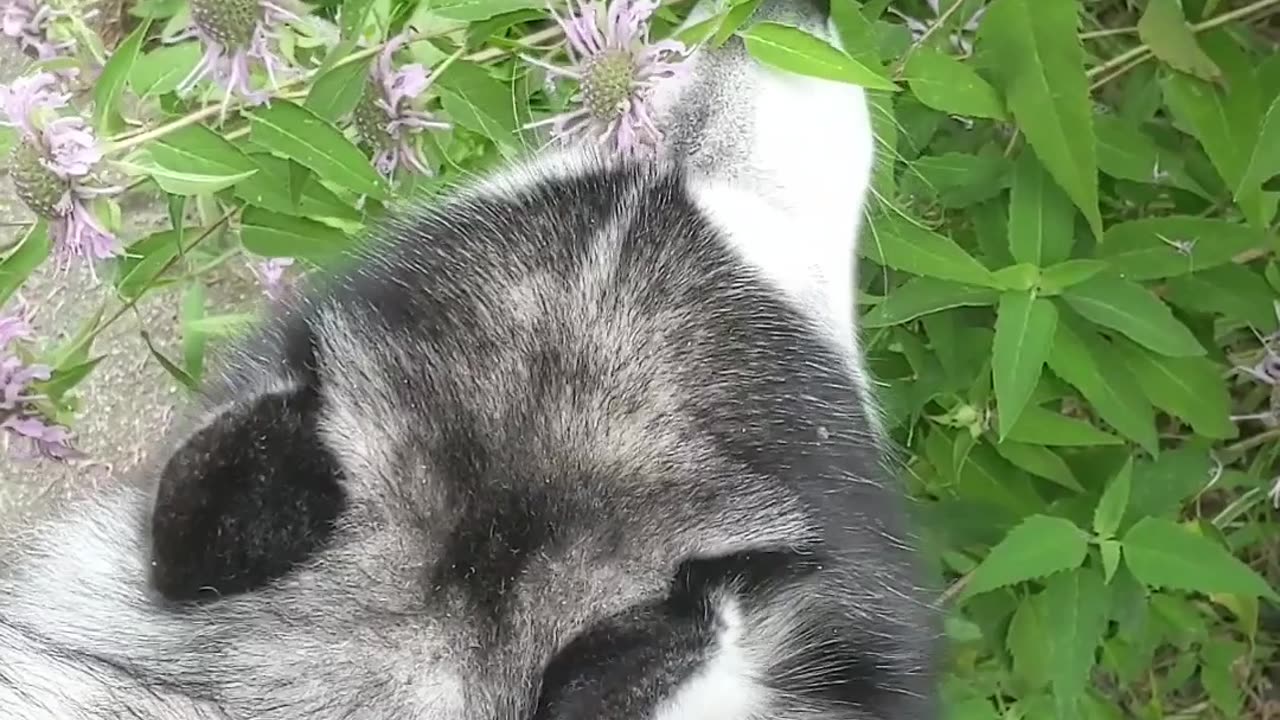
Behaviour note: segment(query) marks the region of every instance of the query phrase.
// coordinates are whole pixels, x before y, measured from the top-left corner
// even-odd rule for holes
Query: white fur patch
[[[711,659],[669,699],[658,708],[652,720],[755,720],[764,718],[769,705],[768,691],[757,679],[761,669],[753,658],[746,637],[745,619],[736,600],[726,597],[719,602],[718,617],[720,628]]]

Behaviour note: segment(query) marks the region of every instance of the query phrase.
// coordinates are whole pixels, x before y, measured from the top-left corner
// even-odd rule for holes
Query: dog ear
[[[346,500],[338,460],[326,446],[317,428],[322,399],[316,387],[305,385],[265,393],[227,405],[182,443],[163,466],[150,526],[153,586],[167,599],[177,601],[211,600],[252,590],[280,578],[327,543]]]

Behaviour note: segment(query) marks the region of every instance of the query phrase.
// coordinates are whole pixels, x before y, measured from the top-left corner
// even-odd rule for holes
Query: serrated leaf
[[[1044,169],[1032,151],[1027,150],[1022,153],[1016,166],[1010,205],[1010,214],[1008,226],[1010,251],[1016,261],[1042,267],[1063,261],[1069,257],[1074,243],[1075,209],[1070,199]]]
[[[1008,533],[1004,539],[995,546],[970,576],[964,595],[969,596],[1078,567],[1085,559],[1088,543],[1086,534],[1070,521],[1060,518],[1041,515],[1032,515]]]
[[[1164,518],[1147,517],[1135,524],[1123,538],[1123,549],[1128,567],[1139,580],[1148,586],[1211,593],[1231,593],[1263,597],[1280,602],[1280,597],[1263,578],[1219,545]]]
[[[36,222],[0,262],[0,306],[4,305],[23,285],[34,270],[42,264],[49,256],[52,246],[47,230],[47,224],[44,220]]]
[[[1007,438],[1018,442],[1048,446],[1073,447],[1082,447],[1123,444],[1120,439],[1094,427],[1087,422],[1064,416],[1034,405],[1026,407],[1018,420],[1009,431]]]
[[[994,305],[999,298],[995,290],[961,284],[929,277],[917,277],[909,280],[890,294],[862,318],[860,325],[866,328],[884,327],[901,324],[925,315],[947,309],[964,306],[981,306]]]
[[[119,123],[119,101],[145,37],[150,28],[151,20],[144,20],[112,52],[103,66],[94,86],[94,97],[92,123],[97,132],[102,135],[110,134]]]
[[[1190,27],[1187,23],[1179,0],[1150,0],[1137,26],[1140,39],[1148,46],[1156,57],[1175,69],[1214,82],[1221,77],[1221,71],[1199,45]]]
[[[990,199],[1000,194],[1008,184],[1010,164],[1002,155],[993,153],[976,154],[964,153],[947,153],[940,155],[930,155],[922,157],[912,163],[910,171],[904,178],[904,185],[919,189],[915,194],[927,197],[937,197],[943,206],[952,208],[967,207]]]
[[[241,239],[246,249],[257,255],[270,258],[283,257],[304,258],[320,263],[332,260],[351,246],[351,241],[346,234],[327,225],[304,218],[272,212],[251,206],[243,214],[241,222]]]
[[[1225,439],[1236,437],[1238,430],[1230,418],[1230,398],[1220,373],[1214,363],[1205,358],[1179,357],[1162,357],[1125,343],[1118,343],[1114,346],[1118,355],[1127,366],[1150,401],[1157,407],[1189,423],[1197,433],[1206,437]]]
[[[1199,141],[1244,214],[1257,227],[1265,226],[1269,219],[1261,187],[1255,184],[1244,185],[1253,147],[1258,135],[1261,109],[1252,106],[1252,96],[1248,89],[1255,79],[1245,72],[1232,72],[1225,78],[1230,90],[1182,73],[1171,73],[1160,80],[1166,103],[1175,118]]]
[[[1173,357],[1188,357],[1205,355],[1205,350],[1187,328],[1174,317],[1166,305],[1154,294],[1137,284],[1117,277],[1100,276],[1065,290],[1062,296],[1073,309],[1096,324],[1116,330],[1137,342],[1159,353]]]
[[[997,402],[1000,437],[1007,437],[1025,408],[1039,380],[1046,359],[1051,349],[1057,323],[1057,310],[1052,302],[1026,293],[1010,292],[1002,295],[997,312],[992,362],[993,381]]]
[[[922,46],[913,53],[904,68],[904,78],[915,96],[924,105],[943,112],[970,117],[978,117],[1003,120],[1006,115],[1002,101],[995,89],[972,68],[959,60],[928,46]]]
[[[1104,260],[1118,273],[1129,279],[1138,281],[1179,276],[1207,269],[1231,262],[1234,257],[1246,251],[1269,247],[1271,243],[1264,232],[1236,223],[1223,220],[1185,216],[1168,216],[1119,223],[1108,228],[1105,242],[1098,247],[1097,256]]]
[[[1077,0],[996,0],[988,9],[981,24],[979,41],[1002,81],[1008,108],[1044,166],[1087,218],[1095,236],[1102,237],[1103,229],[1098,200],[1098,182],[1090,94],[1085,72],[1085,55],[1077,33],[1080,9]]]
[[[1093,530],[1099,537],[1108,538],[1114,535],[1118,529],[1128,507],[1133,469],[1133,460],[1131,456],[1107,486],[1096,507],[1093,518]]]
[[[312,86],[304,103],[307,108],[322,118],[331,122],[336,122],[354,109],[360,101],[370,82],[369,70],[374,58],[370,57],[359,61],[337,64],[320,75]]]
[[[1121,433],[1130,438],[1154,455],[1159,451],[1153,409],[1126,368],[1120,367],[1112,360],[1110,347],[1087,328],[1079,328],[1060,317],[1052,351],[1046,362],[1056,375],[1077,388],[1101,418]]]
[[[996,283],[991,272],[953,241],[890,212],[883,212],[874,217],[871,236],[859,244],[860,252],[876,263],[918,275],[933,277],[976,286],[995,287]]]
[[[1096,572],[1088,568],[1081,568],[1071,572],[1054,576],[1047,581],[1043,596],[1045,615],[1050,618],[1048,640],[1049,667],[1055,699],[1076,699],[1084,695],[1089,683],[1090,670],[1095,663],[1097,649],[1108,624],[1109,591]]]
[[[119,264],[117,274],[116,290],[122,299],[135,300],[153,284],[166,266],[178,255],[181,233],[176,230],[166,230],[149,235],[128,246],[125,257]]]
[[[1184,189],[1207,199],[1213,198],[1198,182],[1187,173],[1182,159],[1174,152],[1158,147],[1154,141],[1123,118],[1102,114],[1094,117],[1099,170],[1113,177],[1153,185],[1168,185]]]
[[[761,62],[786,71],[833,81],[855,84],[868,89],[892,91],[899,90],[898,86],[827,42],[796,27],[773,22],[760,22],[740,33],[750,54]]]
[[[1213,477],[1213,470],[1208,451],[1202,447],[1188,446],[1166,451],[1155,461],[1137,463],[1134,468],[1129,507],[1126,516],[1126,522],[1132,522],[1144,516],[1162,515],[1174,512],[1188,499],[1206,487]]]
[[[1069,465],[1054,451],[1046,447],[1009,441],[1004,441],[994,446],[1002,457],[1021,469],[1054,482],[1075,492],[1084,492],[1083,488],[1075,476]]]
[[[268,107],[256,108],[248,113],[253,141],[263,147],[279,153],[311,169],[319,176],[337,183],[355,192],[383,200],[389,196],[385,180],[374,169],[365,155],[357,148],[336,128],[312,111],[285,100],[276,100]]]

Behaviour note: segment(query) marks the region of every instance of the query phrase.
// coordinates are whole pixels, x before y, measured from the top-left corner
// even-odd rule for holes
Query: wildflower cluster
[[[657,0],[615,0],[607,6],[599,2],[579,2],[577,12],[565,17],[552,13],[565,34],[571,66],[559,67],[525,56],[526,60],[556,76],[570,78],[579,82],[579,90],[574,99],[579,107],[527,126],[534,127],[550,125],[553,136],[562,141],[584,138],[625,156],[645,155],[656,148],[662,136],[653,116],[652,100],[658,83],[679,78],[689,50],[676,40],[649,42],[649,22],[658,5]]]
[[[374,164],[384,176],[391,177],[398,167],[425,175],[433,173],[421,152],[416,136],[428,129],[448,129],[450,124],[435,120],[431,114],[414,106],[414,101],[420,98],[434,81],[435,76],[420,64],[414,63],[396,68],[393,63],[393,54],[407,43],[407,38],[402,34],[386,44],[371,72],[371,82],[352,114],[356,130],[361,139],[374,150]]]
[[[53,31],[53,21],[64,13],[49,4],[48,0],[8,0],[3,4],[0,19],[0,28],[5,36],[16,41],[21,51],[36,60],[49,60],[59,56],[74,47],[74,41],[55,39]]]
[[[224,91],[223,114],[234,96],[254,105],[266,103],[279,85],[279,77],[286,64],[274,48],[279,39],[278,29],[284,22],[300,20],[297,15],[282,4],[268,0],[190,0],[192,24],[188,31],[174,39],[196,38],[204,45],[204,53],[197,65],[179,86],[179,92],[188,93],[203,80],[211,76]],[[260,65],[267,75],[270,88],[263,89],[255,88],[252,75],[255,65]]]
[[[70,445],[71,435],[66,428],[49,422],[34,409],[32,403],[41,397],[32,390],[33,383],[50,380],[52,370],[45,366],[26,362],[17,352],[18,342],[34,339],[30,308],[20,302],[16,311],[0,317],[0,429],[4,430],[5,442],[13,456],[28,459],[41,457],[57,460],[71,459],[80,455]]]
[[[10,171],[17,194],[32,211],[48,221],[59,267],[65,270],[74,258],[98,260],[117,256],[120,251],[119,240],[96,217],[89,204],[95,197],[116,192],[118,188],[94,186],[88,180],[102,157],[95,137],[82,117],[59,113],[69,105],[69,95],[59,90],[57,79],[48,72],[19,79],[0,91],[0,105],[7,117],[7,123],[18,130],[19,139],[9,158]]]

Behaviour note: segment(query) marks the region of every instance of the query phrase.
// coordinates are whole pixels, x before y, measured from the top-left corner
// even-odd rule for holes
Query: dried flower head
[[[87,205],[92,198],[117,191],[117,188],[91,186],[87,181],[102,156],[95,137],[82,117],[61,115],[60,111],[68,105],[69,96],[58,91],[56,78],[47,72],[19,79],[9,86],[0,89],[0,105],[7,116],[7,124],[19,129],[19,138],[9,158],[10,173],[17,194],[34,213],[48,220],[59,269],[66,269],[73,258],[104,259],[121,254],[119,240],[103,226]]]
[[[8,0],[3,2],[3,9],[0,15],[0,28],[4,35],[14,40],[22,52],[28,56],[38,60],[47,60],[57,57],[75,46],[73,41],[53,39],[52,26],[54,20],[65,13],[52,7],[46,0]]]
[[[390,178],[398,167],[426,175],[433,174],[418,145],[417,136],[427,129],[448,129],[448,123],[438,121],[429,113],[414,104],[430,86],[436,77],[422,65],[415,63],[395,68],[393,61],[394,53],[406,44],[407,38],[403,34],[387,42],[371,72],[371,84],[351,114],[359,137],[374,150],[374,165],[386,177]]]
[[[178,39],[197,37],[205,47],[204,55],[193,70],[179,85],[179,92],[186,93],[210,75],[224,91],[223,113],[234,95],[251,104],[260,105],[270,99],[270,91],[278,87],[277,77],[284,69],[285,63],[272,47],[278,39],[277,27],[287,21],[299,21],[298,16],[282,5],[268,0],[189,0],[193,27]],[[254,89],[252,74],[255,61],[262,66],[268,76],[270,90]]]
[[[550,65],[529,57],[524,58],[553,74],[578,80],[579,90],[573,99],[579,107],[526,127],[551,126],[553,137],[565,141],[578,137],[588,138],[623,155],[638,155],[653,151],[663,136],[654,121],[652,103],[655,87],[659,82],[677,77],[683,69],[689,51],[675,39],[652,43],[649,39],[649,20],[658,7],[658,0],[612,0],[607,7],[599,2],[579,2],[576,13],[566,18],[552,12],[564,31],[572,66],[567,68]]]
[[[30,308],[20,302],[13,313],[0,316],[0,427],[4,432],[5,442],[11,454],[22,459],[42,457],[57,460],[63,460],[81,456],[70,444],[71,435],[68,430],[43,418],[33,406],[33,402],[42,398],[32,388],[33,383],[48,380],[52,371],[46,366],[26,363],[15,351],[16,342],[33,339]]]

